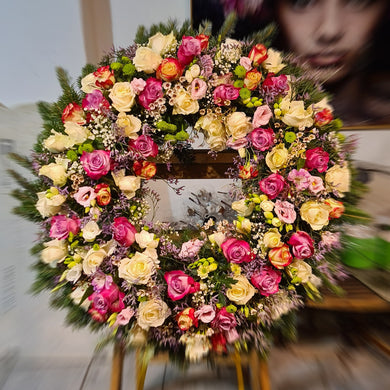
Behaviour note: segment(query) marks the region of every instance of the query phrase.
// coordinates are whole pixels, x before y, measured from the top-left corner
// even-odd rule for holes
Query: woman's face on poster
[[[387,0],[278,0],[277,9],[278,20],[284,36],[286,46],[305,61],[321,81],[329,83],[336,82],[342,79],[356,67],[372,37],[374,31],[385,12]]]

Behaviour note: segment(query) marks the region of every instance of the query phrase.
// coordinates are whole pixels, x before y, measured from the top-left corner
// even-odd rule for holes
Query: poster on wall
[[[229,13],[234,11],[239,16],[232,38],[243,39],[273,22],[277,26],[273,46],[285,52],[291,52],[305,69],[324,84],[325,89],[332,95],[332,103],[336,113],[342,120],[346,129],[390,128],[390,60],[386,50],[390,37],[390,30],[386,27],[390,21],[390,3],[386,0],[353,1],[337,0],[332,1],[324,0],[308,1],[296,0],[191,0],[191,13],[193,27],[197,28],[203,20],[209,20],[213,26],[213,34],[217,33]]]

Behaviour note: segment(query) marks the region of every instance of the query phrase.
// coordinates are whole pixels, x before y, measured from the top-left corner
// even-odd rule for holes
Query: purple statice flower
[[[213,71],[214,63],[212,57],[209,55],[204,55],[200,57],[201,76],[208,78],[212,75]]]

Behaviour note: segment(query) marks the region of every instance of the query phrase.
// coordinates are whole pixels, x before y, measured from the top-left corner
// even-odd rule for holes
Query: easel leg
[[[117,341],[114,346],[113,356],[112,360],[111,381],[110,386],[110,390],[121,390],[122,384],[122,376],[123,364],[125,352],[123,346],[121,342]]]
[[[145,355],[141,350],[137,350],[136,355],[136,390],[143,390],[146,375],[148,364],[148,360],[147,360]]]
[[[243,390],[245,389],[244,385],[244,381],[242,367],[240,354],[236,349],[234,356],[234,361],[236,369],[237,380],[238,390]]]
[[[250,356],[251,383],[251,390],[271,390],[271,386],[270,381],[267,360],[259,357],[256,351],[251,351]]]

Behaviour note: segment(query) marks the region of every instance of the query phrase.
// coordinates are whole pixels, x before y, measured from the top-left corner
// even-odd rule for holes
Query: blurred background
[[[74,388],[89,389],[86,379],[94,354],[94,348],[99,336],[90,333],[86,330],[73,330],[64,326],[64,314],[48,308],[48,295],[43,294],[37,297],[29,295],[28,290],[34,278],[30,266],[34,261],[28,252],[35,240],[36,229],[33,224],[14,216],[10,210],[17,204],[8,194],[16,186],[4,171],[14,167],[6,156],[10,151],[28,155],[41,128],[41,120],[36,108],[37,101],[55,102],[61,91],[56,79],[55,67],[60,66],[67,70],[72,79],[76,81],[82,68],[87,62],[96,63],[103,53],[113,47],[126,47],[131,43],[139,24],[146,26],[173,18],[181,22],[191,18],[191,0],[69,0],[65,1],[39,0],[17,0],[9,1],[1,0],[2,21],[0,25],[0,37],[2,56],[0,75],[0,249],[0,389],[11,390],[56,388],[60,390]],[[345,129],[345,135],[355,135],[359,142],[355,158],[369,189],[361,204],[374,218],[374,230],[356,233],[371,236],[378,234],[377,227],[390,225],[390,205],[389,201],[390,183],[390,124],[375,127],[359,126]],[[191,192],[195,192],[206,186],[210,192],[227,189],[225,180],[217,183],[187,183],[186,191],[178,202],[172,191],[160,184],[156,184],[163,198],[158,217],[164,219],[173,216],[176,221],[185,218]],[[106,389],[110,370],[108,357],[100,363],[106,368],[95,377],[93,389]],[[363,381],[360,388],[356,381],[354,389],[384,389],[383,381],[372,387]],[[343,376],[344,387],[299,387],[309,389],[335,388],[349,389],[348,378]],[[272,358],[282,366],[286,359],[281,355],[276,355]],[[159,384],[161,374],[157,369],[151,377]],[[390,241],[386,230],[379,232],[385,240]],[[372,378],[385,371],[371,371]],[[366,366],[378,367],[387,360]],[[104,380],[98,381],[99,374]],[[181,206],[173,208],[173,203]]]

